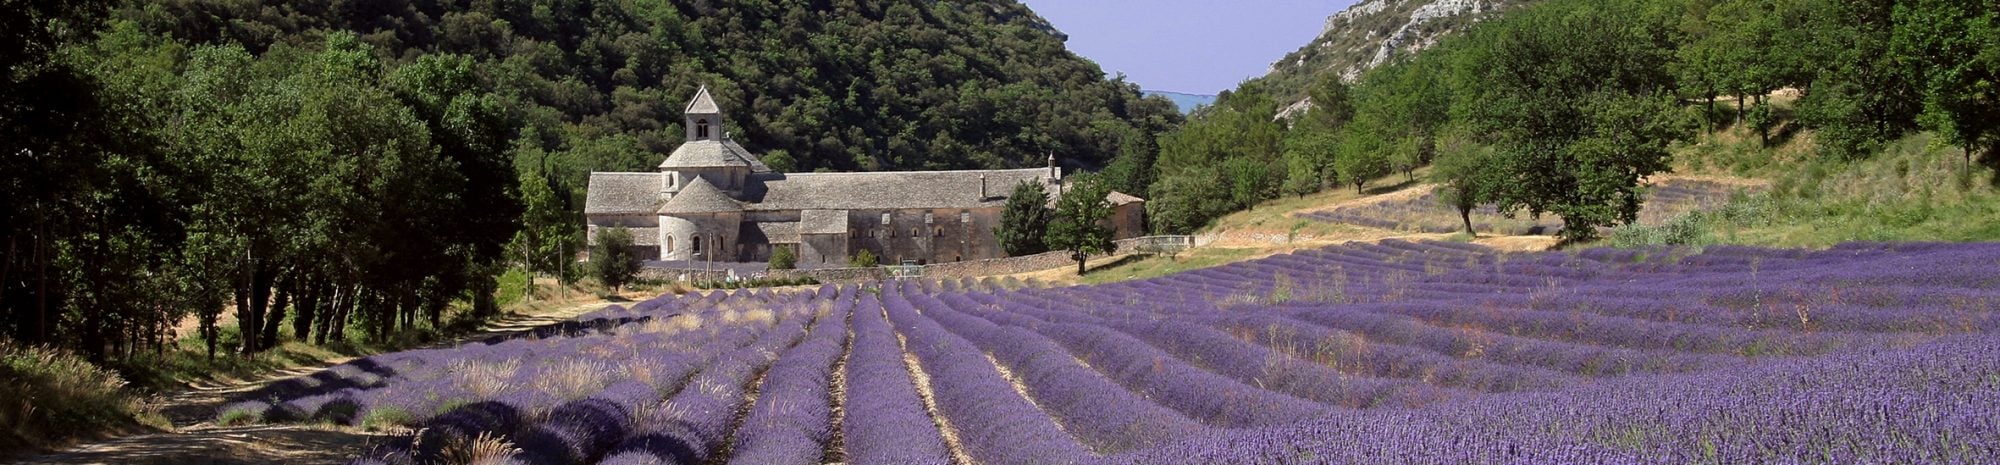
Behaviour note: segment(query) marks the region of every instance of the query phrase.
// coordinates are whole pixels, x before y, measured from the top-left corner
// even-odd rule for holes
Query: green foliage
[[[1565,218],[1564,237],[1569,240],[1591,239],[1597,227],[1633,222],[1642,199],[1637,180],[1667,168],[1667,144],[1681,136],[1683,128],[1675,98],[1667,92],[1674,84],[1667,67],[1673,49],[1665,20],[1641,13],[1643,0],[1626,0],[1611,2],[1556,2],[1529,10],[1475,31],[1456,64],[1459,87],[1470,92],[1453,110],[1475,131],[1492,135],[1497,142],[1497,166],[1504,180],[1496,198],[1502,211],[1553,212]]]
[[[994,233],[1003,250],[1010,256],[1031,255],[1049,250],[1045,238],[1052,213],[1048,207],[1049,195],[1041,182],[1022,182],[1013,188],[1003,209],[1001,220]]]
[[[1042,155],[1052,151],[1081,166],[1104,166],[1119,154],[1125,141],[1105,126],[1154,134],[1181,122],[1179,111],[1165,98],[1144,98],[1135,84],[1105,77],[1101,68],[1065,50],[1062,36],[1024,5],[1014,3],[862,2],[815,2],[744,0],[579,1],[533,6],[503,2],[445,3],[421,7],[331,8],[288,2],[193,0],[161,3],[130,3],[117,16],[135,19],[142,31],[194,43],[237,43],[258,56],[283,44],[309,42],[328,31],[352,30],[374,46],[373,58],[400,63],[448,53],[470,58],[472,68],[537,130],[539,147],[551,151],[550,171],[569,184],[581,186],[588,171],[647,171],[681,142],[680,109],[697,87],[706,84],[727,111],[725,127],[754,153],[783,150],[783,171],[996,168],[1040,165]]]
[[[607,288],[617,290],[632,282],[641,268],[641,263],[633,251],[633,238],[629,230],[622,228],[610,228],[597,231],[592,245],[591,258],[593,275]]]
[[[1385,140],[1386,135],[1372,118],[1349,125],[1341,130],[1334,160],[1334,169],[1341,183],[1354,186],[1357,193],[1361,192],[1367,181],[1389,174],[1392,168],[1388,153],[1392,150],[1389,140]]]
[[[1437,197],[1440,202],[1453,208],[1460,214],[1468,236],[1478,235],[1469,219],[1471,211],[1479,205],[1493,201],[1499,189],[1498,162],[1491,147],[1478,144],[1470,136],[1460,132],[1451,132],[1440,139],[1437,157],[1431,173],[1431,181],[1437,184]]]
[[[796,264],[797,258],[795,253],[788,247],[779,246],[774,248],[768,263],[768,268],[776,270],[787,270],[796,268]]]
[[[1895,55],[1907,58],[1899,62],[1908,78],[1923,91],[1922,109],[1917,121],[1919,125],[1940,135],[1944,142],[1961,147],[1969,167],[1973,155],[1991,152],[2000,141],[2000,15],[1989,2],[1966,0],[1914,0],[1898,3],[1893,12],[1895,25],[1890,45]]]
[[[1301,196],[1317,192],[1338,179],[1333,168],[1333,161],[1339,148],[1338,140],[1331,134],[1326,132],[1304,132],[1285,138],[1283,158],[1286,171],[1282,188],[1283,193]]]
[[[1105,254],[1113,250],[1112,239],[1114,232],[1107,223],[1113,213],[1112,208],[1106,198],[1110,191],[1108,185],[1096,176],[1081,175],[1072,178],[1068,187],[1059,198],[1054,218],[1049,225],[1047,241],[1052,249],[1069,251],[1078,264],[1078,275],[1084,274],[1087,256],[1094,254]]]
[[[1200,119],[1159,137],[1160,153],[1154,168],[1155,183],[1149,190],[1148,216],[1153,223],[1153,230],[1168,233],[1184,233],[1200,227],[1230,211],[1243,208],[1279,195],[1289,170],[1282,157],[1286,136],[1285,126],[1272,118],[1276,110],[1275,102],[1255,88],[1247,87],[1220,95],[1217,104],[1208,108]]]
[[[525,208],[520,218],[522,224],[509,246],[513,255],[532,273],[555,276],[561,285],[565,285],[574,279],[573,257],[581,246],[581,222],[572,214],[567,201],[571,196],[556,178],[542,173],[524,172],[518,181],[520,185],[519,191]]]
[[[860,268],[869,268],[879,266],[879,258],[867,249],[863,249],[850,258],[849,263],[851,267]]]

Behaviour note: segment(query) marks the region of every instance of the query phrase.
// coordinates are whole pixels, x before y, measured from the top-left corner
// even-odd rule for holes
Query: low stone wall
[[[809,277],[821,283],[845,283],[884,280],[888,277],[887,269],[879,267],[870,268],[826,268],[806,270],[771,270],[766,272],[768,277],[778,279],[795,279],[801,277]]]
[[[1052,251],[1039,254],[1016,257],[933,264],[922,266],[925,278],[962,278],[1022,273],[1062,267],[1073,263],[1066,251]]]
[[[923,277],[933,279],[956,279],[1024,273],[1073,266],[1073,262],[1066,251],[1052,251],[1039,254],[1014,257],[921,265]],[[811,278],[821,283],[849,283],[885,280],[890,278],[891,269],[887,267],[837,268],[770,270],[760,272],[764,278],[781,279]],[[695,281],[719,281],[730,277],[728,270],[703,271],[700,267],[690,271],[684,268],[646,267],[639,273],[644,280],[678,281],[684,278]],[[740,272],[735,275],[740,279],[755,279],[757,273],[747,274]]]

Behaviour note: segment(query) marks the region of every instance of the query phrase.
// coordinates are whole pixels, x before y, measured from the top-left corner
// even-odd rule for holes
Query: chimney
[[[980,185],[980,199],[983,200],[990,198],[988,192],[987,175],[983,173],[979,175]]]
[[[1055,158],[1052,151],[1049,152],[1047,157],[1048,177],[1052,180],[1056,180],[1060,177],[1055,164]]]

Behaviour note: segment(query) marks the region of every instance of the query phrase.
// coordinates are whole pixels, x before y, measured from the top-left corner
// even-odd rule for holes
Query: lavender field
[[[1464,225],[1456,210],[1440,201],[1435,192],[1426,191],[1419,195],[1388,199],[1296,214],[1300,218],[1322,222],[1346,224],[1385,230],[1430,233],[1452,233],[1464,231]],[[1753,193],[1763,189],[1758,186],[1699,179],[1670,178],[1650,184],[1637,219],[1638,224],[1652,226],[1664,224],[1682,213],[1719,209],[1738,193]],[[1532,218],[1524,214],[1511,218],[1504,217],[1493,205],[1481,205],[1472,211],[1471,222],[1480,234],[1523,235],[1557,235],[1564,226],[1560,216],[1546,215],[1540,218]]]
[[[1620,249],[1506,255],[1468,244],[1389,242],[1305,251],[1147,280],[1086,287],[1045,288],[1010,282],[902,282],[790,292],[744,291],[665,297],[591,314],[572,324],[466,346],[378,355],[254,392],[216,413],[225,422],[326,422],[415,431],[356,459],[356,464],[501,463],[546,464],[1151,464],[1155,463],[1638,464],[1972,464],[2000,462],[2000,244],[1851,244],[1819,251],[1735,247]]]

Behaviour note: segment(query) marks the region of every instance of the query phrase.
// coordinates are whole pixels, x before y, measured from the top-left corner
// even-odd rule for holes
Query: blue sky
[[[1355,0],[1022,0],[1070,37],[1067,45],[1071,51],[1097,62],[1108,74],[1122,73],[1145,89],[1210,94],[1232,88],[1245,79],[1263,75],[1271,64],[1319,35],[1326,17],[1351,5]]]

